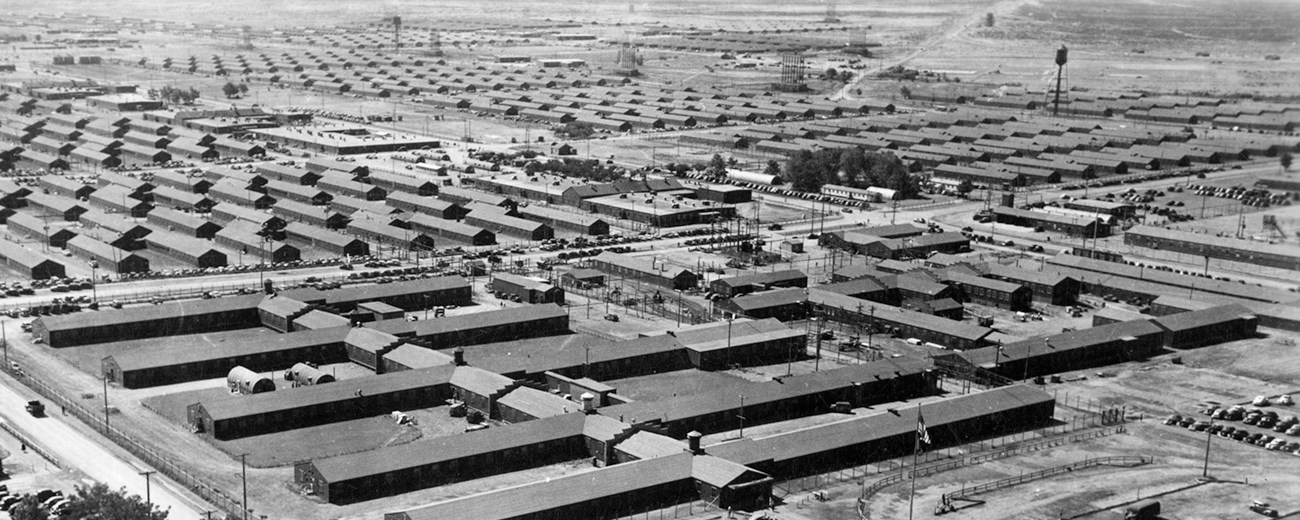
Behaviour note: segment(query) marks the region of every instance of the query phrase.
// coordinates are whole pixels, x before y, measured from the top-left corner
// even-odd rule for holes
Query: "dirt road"
[[[146,497],[146,481],[139,473],[153,469],[136,460],[124,460],[100,445],[104,439],[92,439],[67,424],[57,408],[47,409],[48,417],[35,418],[25,411],[27,399],[6,385],[0,385],[0,417],[30,438],[35,439],[41,448],[52,454],[62,464],[75,467],[89,477],[114,489],[125,487],[128,493]],[[165,510],[170,510],[169,518],[176,520],[198,519],[203,516],[203,506],[197,506],[173,491],[175,485],[158,473],[151,477],[149,495],[153,503]]]

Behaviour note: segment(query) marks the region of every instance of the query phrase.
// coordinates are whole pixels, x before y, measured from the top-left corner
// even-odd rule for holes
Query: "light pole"
[[[740,401],[739,412],[737,416],[740,424],[739,433],[740,438],[744,438],[744,423],[745,419],[744,412],[744,402],[745,398],[743,394],[739,396]]]
[[[727,348],[725,358],[724,370],[730,366],[730,361],[732,342],[732,324],[734,320],[734,314],[727,313],[727,321],[728,325],[727,332]]]
[[[1211,428],[1207,426],[1206,433],[1207,431],[1207,436],[1205,453],[1203,471],[1203,478],[1208,478],[1208,464],[1210,452],[1211,441],[1213,434]],[[1214,425],[1213,418],[1211,418],[1210,423],[1211,427]]]
[[[103,374],[103,390],[104,412],[105,435],[109,435],[109,415],[108,392],[108,374]]]
[[[97,301],[97,275],[96,275],[99,264],[96,259],[92,259],[88,261],[92,271],[91,283],[92,293],[92,301]]]

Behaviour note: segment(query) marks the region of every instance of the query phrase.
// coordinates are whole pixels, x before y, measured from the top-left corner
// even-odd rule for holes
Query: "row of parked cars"
[[[1191,416],[1172,415],[1165,419],[1164,424],[1186,428],[1192,431],[1205,432],[1238,441],[1258,445],[1269,450],[1288,452],[1300,456],[1300,442],[1288,441],[1283,435],[1300,438],[1300,418],[1294,415],[1281,415],[1273,410],[1265,410],[1258,407],[1247,408],[1239,404],[1226,408],[1211,406],[1200,409],[1199,413],[1210,417],[1211,421],[1198,420]],[[1251,403],[1256,406],[1267,406],[1271,403],[1267,398],[1260,396]],[[1277,404],[1288,405],[1294,403],[1290,397],[1285,395],[1278,399]],[[1253,432],[1245,426],[1252,426],[1265,430],[1265,432]],[[1241,421],[1243,427],[1236,427],[1225,422]],[[1269,430],[1280,435],[1276,436],[1265,433]]]
[[[58,517],[65,512],[70,502],[61,491],[49,489],[42,489],[30,494],[35,496],[42,510],[48,512],[51,517]],[[8,512],[16,505],[22,501],[23,497],[28,495],[11,494],[6,485],[0,485],[0,511]]]

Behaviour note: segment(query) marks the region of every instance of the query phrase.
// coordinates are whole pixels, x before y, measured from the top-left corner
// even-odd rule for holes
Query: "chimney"
[[[688,446],[688,450],[692,453],[697,455],[704,454],[701,445],[702,434],[697,431],[692,431],[687,434]]]
[[[584,392],[580,397],[582,404],[582,411],[587,414],[592,414],[596,412],[595,396],[588,392]]]
[[[458,347],[453,351],[454,363],[455,366],[466,366],[467,364],[464,358],[464,350],[462,347]]]

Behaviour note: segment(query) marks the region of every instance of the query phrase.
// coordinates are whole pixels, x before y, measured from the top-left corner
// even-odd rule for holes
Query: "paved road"
[[[127,462],[100,445],[103,439],[91,439],[66,423],[58,408],[48,409],[49,416],[41,418],[33,417],[25,411],[26,398],[4,384],[0,384],[0,417],[30,438],[35,440],[41,448],[52,454],[65,466],[75,467],[93,480],[104,483],[115,489],[125,487],[130,494],[146,495],[146,483],[138,468],[152,469],[137,460]],[[153,502],[161,508],[170,510],[169,518],[176,520],[190,520],[202,517],[202,511],[170,489],[176,486],[158,473],[152,477],[150,496]]]

